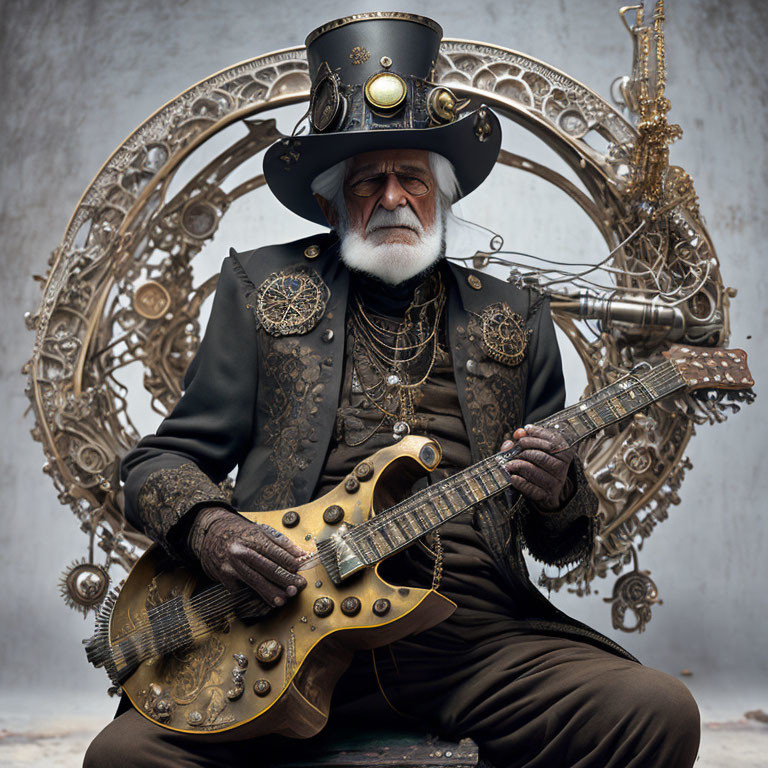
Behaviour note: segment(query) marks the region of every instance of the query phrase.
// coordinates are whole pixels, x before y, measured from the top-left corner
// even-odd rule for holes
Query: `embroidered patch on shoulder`
[[[312,330],[324,314],[330,294],[330,290],[319,274],[314,269],[300,267],[295,269],[276,272],[269,275],[258,287],[251,297],[252,307],[258,323],[271,336],[280,336],[304,334]]]
[[[487,355],[491,358],[506,365],[513,366],[518,365],[524,359],[528,342],[533,330],[526,328],[522,316],[512,310],[506,303],[499,302],[487,306],[480,315],[482,335],[482,346]]]

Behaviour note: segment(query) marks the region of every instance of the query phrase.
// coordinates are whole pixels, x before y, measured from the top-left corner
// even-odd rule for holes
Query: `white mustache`
[[[379,229],[393,227],[406,227],[420,234],[424,233],[424,228],[413,210],[408,206],[404,206],[389,210],[379,206],[374,212],[367,223],[365,232],[366,236]]]

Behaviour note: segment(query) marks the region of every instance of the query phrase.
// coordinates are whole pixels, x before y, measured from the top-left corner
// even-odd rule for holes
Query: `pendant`
[[[400,377],[396,374],[392,374],[387,377],[386,381],[389,386],[394,386],[399,385],[401,381]]]
[[[410,433],[410,427],[406,422],[402,421],[397,421],[393,426],[393,440],[398,441],[408,434]]]

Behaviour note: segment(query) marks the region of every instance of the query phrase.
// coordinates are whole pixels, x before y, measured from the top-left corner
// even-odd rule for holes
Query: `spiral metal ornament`
[[[39,308],[26,316],[36,342],[24,370],[36,423],[31,434],[42,443],[50,476],[64,505],[71,507],[88,537],[122,567],[129,568],[149,542],[125,522],[118,480],[119,458],[139,440],[125,388],[116,375],[135,363],[144,370],[143,384],[158,415],[168,414],[180,396],[182,377],[200,342],[199,308],[215,288],[216,275],[194,287],[193,262],[234,202],[265,184],[258,174],[230,189],[226,184],[230,176],[279,137],[274,121],[257,118],[263,111],[310,100],[310,83],[303,47],[295,47],[232,66],[189,88],[142,123],[114,152],[85,191],[50,262]],[[637,6],[621,10],[634,44],[633,74],[616,80],[614,89],[625,114],[576,80],[544,62],[500,46],[454,39],[443,40],[434,80],[458,99],[486,105],[535,134],[565,160],[581,180],[586,193],[555,171],[503,150],[498,162],[520,172],[535,174],[572,198],[596,225],[609,250],[610,290],[602,296],[580,275],[562,275],[555,290],[551,271],[517,276],[522,283],[550,296],[553,318],[574,346],[587,372],[587,394],[625,375],[636,364],[653,359],[669,340],[718,345],[727,343],[730,290],[724,286],[714,248],[702,220],[692,180],[684,170],[668,165],[667,144],[681,133],[666,122],[669,104],[664,95],[663,3],[658,2],[649,22]],[[621,571],[632,559],[632,552],[667,516],[690,464],[683,454],[697,424],[722,420],[724,403],[683,397],[656,405],[614,430],[600,433],[582,444],[582,459],[600,503],[600,529],[592,559],[542,581],[553,590],[570,583],[580,595],[588,592],[592,579]],[[181,164],[211,137],[240,120],[248,133],[230,146],[172,195],[170,186]],[[643,617],[631,629],[641,629],[649,619],[656,588],[628,592],[623,581],[612,605],[629,605]],[[585,317],[598,321],[602,333],[595,339],[585,332]],[[615,609],[614,618],[623,630],[625,609]],[[493,253],[483,255],[478,266],[495,263]]]
[[[619,577],[614,585],[612,598],[604,598],[604,602],[610,602],[613,628],[628,632],[642,632],[651,618],[651,605],[664,602],[658,598],[658,590],[655,583],[650,577],[650,572],[634,570]],[[635,621],[631,624],[627,624],[626,615],[628,611],[634,615]]]

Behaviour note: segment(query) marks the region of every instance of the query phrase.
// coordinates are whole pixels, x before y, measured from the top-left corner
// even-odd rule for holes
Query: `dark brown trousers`
[[[356,723],[365,730],[384,719],[385,699],[412,722],[454,740],[469,735],[479,744],[483,756],[498,768],[588,768],[690,768],[696,759],[700,732],[699,711],[687,688],[677,679],[573,638],[513,631],[503,632],[497,624],[482,642],[464,643],[441,626],[375,652],[375,667],[382,689],[376,682],[372,653],[359,654],[335,691],[331,728]],[[266,768],[288,758],[299,748],[304,755],[310,743],[274,737],[224,744],[201,742],[152,724],[132,708],[114,719],[94,740],[85,757],[85,768],[142,768],[176,766]]]

